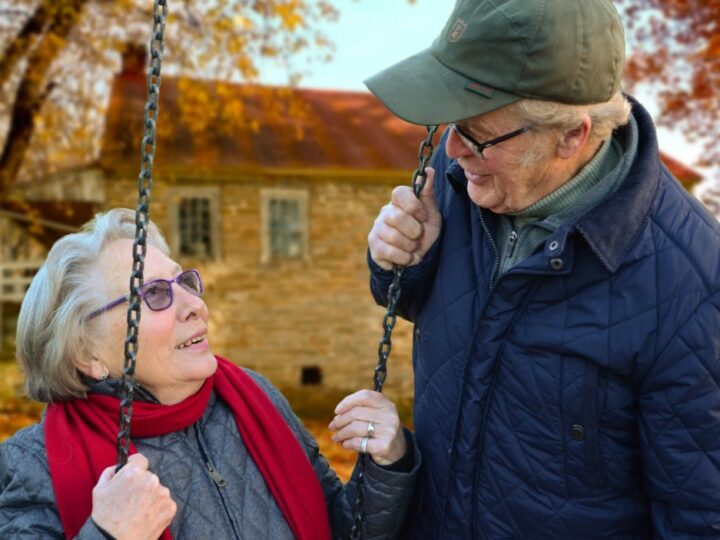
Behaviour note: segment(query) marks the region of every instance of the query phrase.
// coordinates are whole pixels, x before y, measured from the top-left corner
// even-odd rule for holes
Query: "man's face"
[[[470,199],[479,206],[500,214],[519,212],[538,201],[557,187],[553,181],[553,168],[554,148],[548,136],[535,134],[532,130],[499,143],[484,150],[482,158],[475,154],[455,129],[451,130],[446,146],[447,155],[452,159],[456,159],[463,170],[468,181],[467,188]],[[505,109],[500,109],[456,123],[462,130],[481,143],[525,127],[521,120]]]

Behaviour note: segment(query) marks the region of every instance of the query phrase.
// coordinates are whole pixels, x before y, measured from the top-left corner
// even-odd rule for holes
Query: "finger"
[[[336,431],[355,421],[359,421],[365,423],[366,429],[369,422],[376,424],[388,423],[392,421],[392,416],[387,413],[383,413],[383,409],[368,407],[357,406],[349,409],[340,415],[336,415],[331,424],[333,427],[329,429]]]
[[[378,438],[369,438],[366,445],[366,453],[374,457],[382,455],[388,451],[388,443],[386,440]],[[364,437],[354,437],[343,441],[342,446],[349,450],[353,450],[360,453],[362,442]]]
[[[392,404],[388,398],[379,392],[372,391],[367,389],[363,389],[347,396],[340,401],[336,407],[334,412],[337,414],[342,414],[350,409],[350,408],[358,406],[364,406],[374,408],[381,408],[388,404]]]
[[[381,226],[378,227],[378,231],[383,229],[382,225],[396,229],[402,235],[411,240],[418,240],[422,235],[423,231],[423,227],[422,223],[426,221],[426,216],[421,220],[409,210],[396,205],[391,205],[385,208],[381,214]],[[415,199],[415,204],[420,205],[419,201]]]
[[[410,264],[416,257],[412,254],[401,250],[395,247],[389,245],[379,240],[369,245],[372,258],[379,266],[386,270],[391,270],[393,265],[401,265],[406,266]]]
[[[377,232],[377,238],[386,244],[409,254],[411,254],[417,250],[419,246],[419,242],[415,239],[410,238],[403,234],[397,229],[391,226],[387,225],[385,227],[381,227]]]
[[[426,211],[437,210],[437,205],[434,190],[435,170],[431,167],[425,167],[426,179],[424,186],[420,193],[419,199]]]
[[[155,473],[148,472],[144,475],[143,480],[145,487],[151,490],[157,490],[161,487],[160,483],[159,478]]]
[[[332,440],[339,443],[352,438],[361,438],[369,435],[369,422],[362,420],[355,420],[355,421],[348,423],[331,436]],[[371,438],[383,437],[386,431],[384,424],[373,422],[374,430]]]
[[[427,220],[428,214],[422,202],[415,194],[413,188],[406,186],[399,186],[393,189],[391,197],[391,205],[401,209],[421,223]]]
[[[101,474],[96,485],[100,486],[104,485],[110,481],[115,475],[115,467],[114,465],[104,469]]]
[[[140,470],[147,470],[149,465],[148,459],[142,454],[137,453],[128,457],[127,464],[137,468]]]

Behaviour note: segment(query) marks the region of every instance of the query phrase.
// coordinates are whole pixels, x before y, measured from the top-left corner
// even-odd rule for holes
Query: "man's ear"
[[[557,157],[564,159],[571,159],[580,153],[584,148],[589,138],[592,126],[592,120],[588,115],[584,115],[582,122],[579,126],[564,133],[557,146],[556,151]]]

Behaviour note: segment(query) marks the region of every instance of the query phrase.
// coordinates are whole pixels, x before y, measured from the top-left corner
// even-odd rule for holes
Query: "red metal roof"
[[[200,167],[230,169],[280,168],[284,169],[413,170],[417,165],[418,147],[426,132],[425,128],[407,123],[395,117],[370,93],[329,90],[293,89],[278,87],[263,87],[166,77],[162,79],[158,143],[158,163],[166,162],[175,167]],[[135,167],[142,131],[142,119],[145,96],[145,81],[141,78],[121,74],[114,81],[101,157],[101,164],[110,168],[130,157]]]

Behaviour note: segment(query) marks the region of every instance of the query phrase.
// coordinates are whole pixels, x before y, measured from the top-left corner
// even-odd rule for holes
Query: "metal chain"
[[[405,266],[395,265],[393,269],[393,279],[389,287],[387,295],[388,299],[387,309],[383,319],[384,334],[379,343],[378,350],[378,362],[375,368],[373,380],[375,391],[381,392],[387,375],[387,361],[391,351],[392,342],[391,337],[397,318],[395,311],[401,292],[400,282],[405,269]],[[415,195],[419,198],[421,192],[425,185],[427,177],[425,170],[432,156],[434,149],[432,140],[439,126],[426,126],[427,136],[421,143],[418,154],[419,166],[413,173],[413,187]],[[364,496],[364,483],[367,455],[362,453],[359,458],[357,481],[357,492],[353,510],[353,521],[351,531],[351,540],[359,540],[362,536],[362,528],[364,520],[363,504]]]
[[[117,471],[127,463],[130,441],[130,427],[132,412],[140,317],[140,290],[143,284],[144,260],[146,253],[146,242],[149,213],[150,196],[153,180],[152,176],[154,155],[156,147],[156,128],[159,110],[159,100],[162,58],[164,50],[164,34],[167,15],[167,0],[155,0],[153,12],[153,29],[149,47],[150,57],[147,79],[147,99],[144,114],[144,134],[141,145],[141,169],[138,179],[138,204],[136,210],[136,229],[133,247],[133,269],[131,274],[129,304],[127,314],[127,336],[125,342],[125,358],[122,379],[122,394],[120,406],[120,421],[117,439]]]

